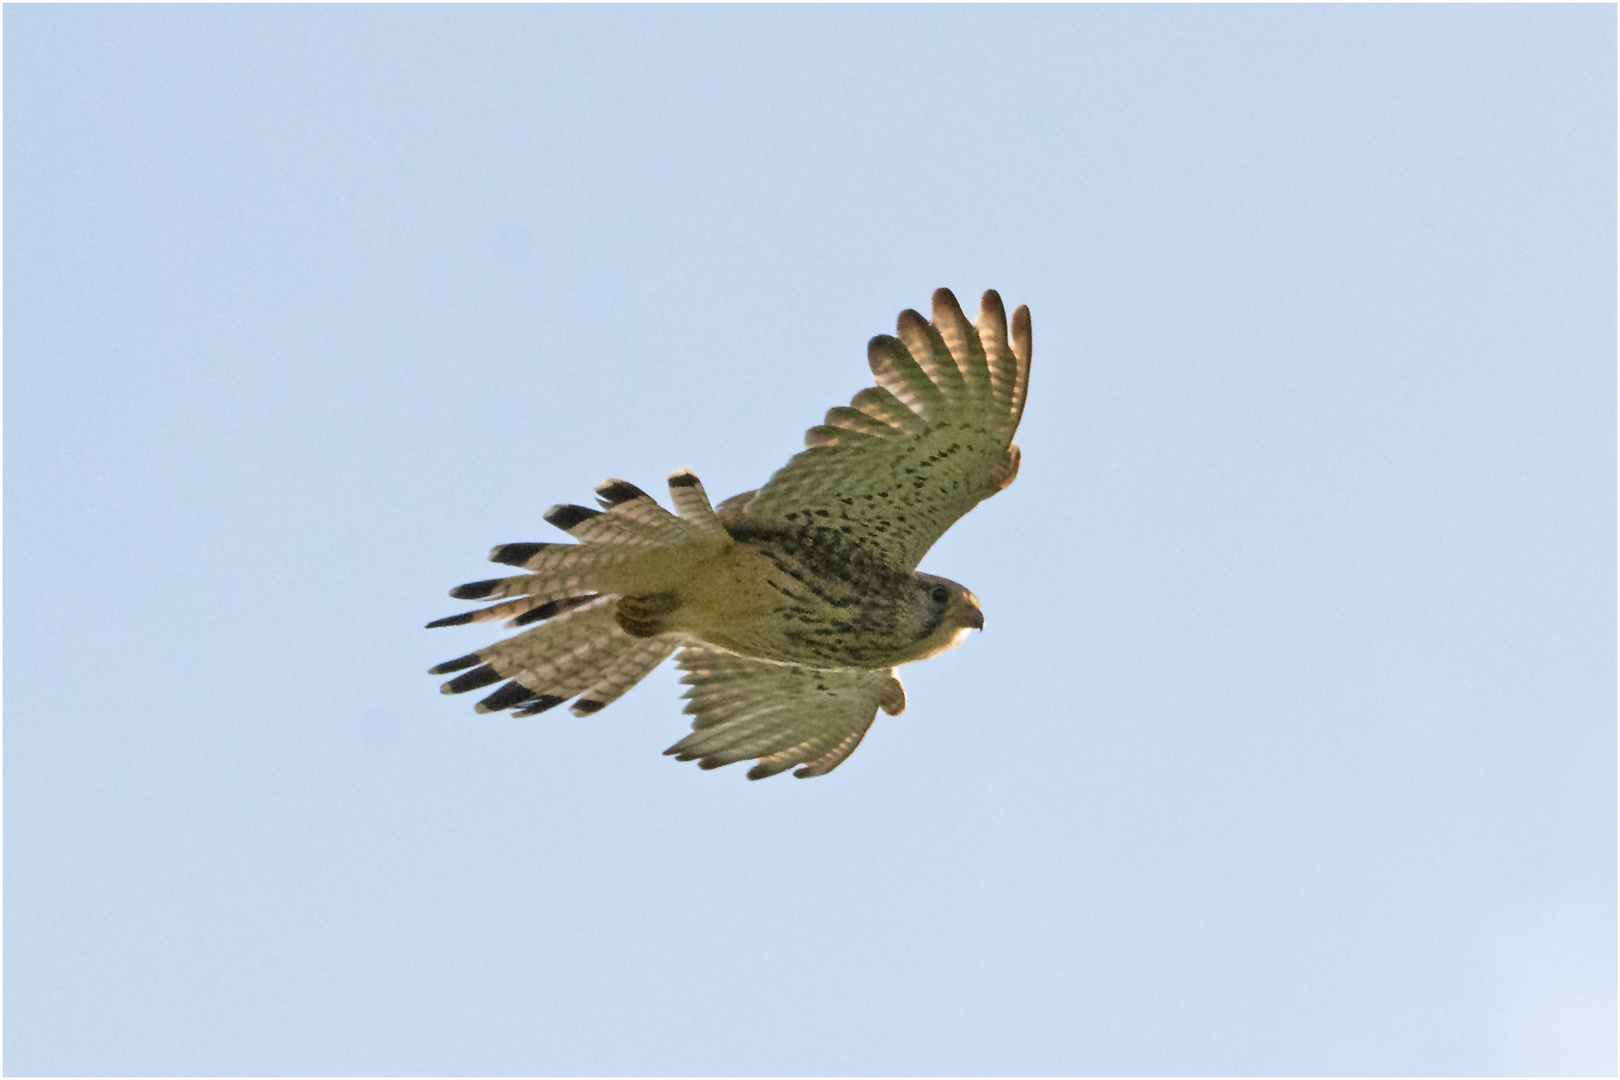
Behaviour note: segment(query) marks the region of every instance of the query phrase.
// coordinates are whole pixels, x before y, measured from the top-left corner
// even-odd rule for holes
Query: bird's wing
[[[797,766],[796,777],[820,776],[837,767],[861,743],[880,706],[890,715],[901,713],[905,704],[904,690],[892,671],[854,668],[821,669],[749,659],[708,646],[691,645],[681,648],[677,660],[688,688],[685,712],[694,716],[693,732],[665,752],[683,761],[697,760],[705,770],[749,759],[758,759],[747,778],[760,779]]]
[[[618,596],[583,596],[533,609],[547,614],[546,621],[523,633],[430,669],[431,675],[463,672],[440,686],[446,694],[464,693],[510,680],[477,703],[477,712],[484,713],[515,709],[514,716],[533,716],[577,697],[571,710],[577,717],[597,712],[625,693],[667,658],[687,637],[676,632],[637,638],[625,632],[614,616]],[[476,582],[474,586],[503,585],[504,581]]]
[[[1011,441],[1021,418],[1027,393],[1031,346],[1028,307],[1017,308],[1009,331],[1003,303],[995,291],[985,292],[977,325],[968,322],[952,293],[942,288],[933,295],[933,323],[909,309],[898,317],[897,337],[878,335],[869,345],[869,363],[879,385],[857,393],[850,406],[830,409],[823,424],[807,431],[806,446],[742,507],[728,500],[720,514],[735,535],[737,525],[798,533],[810,544],[856,545],[895,569],[910,572],[945,531],[979,502],[1010,484],[1018,471],[1019,453]]]

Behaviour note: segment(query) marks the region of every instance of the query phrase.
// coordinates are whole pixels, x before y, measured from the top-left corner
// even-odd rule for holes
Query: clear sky
[[[4,1052],[9,1073],[1489,1073],[1615,1070],[1616,15],[1614,7],[6,7],[4,16],[5,310]],[[669,667],[598,716],[479,717],[425,669],[494,639],[478,627],[425,631],[496,542],[563,539],[540,516],[616,475],[664,496],[664,475],[691,466],[717,499],[762,483],[828,409],[868,384],[864,342],[942,285],[1032,306],[1036,350],[1019,482],[959,524],[922,563],[980,596],[988,626],[955,652],[903,671],[911,704],[827,779],[750,782],[659,756],[687,730]]]

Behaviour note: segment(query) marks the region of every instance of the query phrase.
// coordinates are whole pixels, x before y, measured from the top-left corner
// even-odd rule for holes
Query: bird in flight
[[[894,668],[950,649],[984,621],[976,596],[959,583],[915,571],[924,554],[954,522],[1016,478],[1021,453],[1012,440],[1025,406],[1031,351],[1030,312],[1018,307],[1009,326],[1000,296],[987,291],[976,323],[968,320],[949,289],[932,297],[932,322],[911,309],[899,315],[896,335],[873,337],[867,352],[876,383],[807,432],[806,446],[760,488],[712,505],[696,475],[683,469],[667,477],[674,514],[632,484],[611,478],[595,490],[602,509],[556,505],[543,516],[577,543],[510,543],[494,547],[488,558],[522,573],[458,586],[450,596],[489,605],[427,624],[434,627],[502,620],[522,633],[430,669],[432,675],[460,673],[441,686],[450,695],[502,684],[476,704],[477,711],[536,715],[574,698],[571,713],[581,717],[604,709],[676,651],[693,731],[664,752],[707,769],[751,759],[750,780],[796,768],[796,777],[824,776],[857,748],[880,709],[897,716],[906,696]]]

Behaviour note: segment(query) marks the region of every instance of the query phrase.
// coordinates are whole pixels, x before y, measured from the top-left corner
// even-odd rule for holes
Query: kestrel
[[[1021,457],[1012,440],[1025,406],[1031,351],[1030,312],[1018,307],[1009,326],[999,294],[985,292],[976,324],[968,321],[950,290],[934,293],[932,323],[911,309],[898,316],[897,335],[872,338],[867,353],[876,383],[807,432],[806,446],[764,485],[712,506],[697,476],[685,469],[668,476],[673,515],[631,483],[610,479],[595,490],[602,510],[559,504],[543,516],[578,543],[510,543],[493,548],[488,558],[524,573],[458,586],[450,595],[490,605],[427,624],[433,627],[502,620],[524,632],[429,670],[433,674],[463,673],[443,684],[445,694],[502,684],[475,706],[480,713],[511,709],[528,717],[573,699],[574,716],[593,714],[618,698],[677,650],[693,731],[664,752],[707,769],[754,758],[749,780],[795,768],[797,777],[823,776],[857,748],[881,708],[891,716],[905,709],[905,692],[893,668],[947,651],[984,622],[976,596],[953,581],[915,571],[923,555],[957,519],[1014,481]]]

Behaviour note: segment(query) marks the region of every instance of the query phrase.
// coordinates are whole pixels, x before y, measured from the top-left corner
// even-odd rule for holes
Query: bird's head
[[[983,629],[984,619],[977,597],[969,590],[955,582],[932,575],[918,573],[913,575],[913,608],[924,633],[905,662],[924,659],[950,649],[961,642],[971,630]]]

